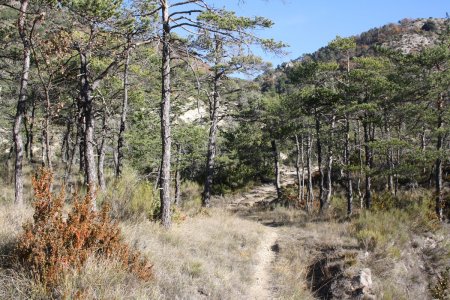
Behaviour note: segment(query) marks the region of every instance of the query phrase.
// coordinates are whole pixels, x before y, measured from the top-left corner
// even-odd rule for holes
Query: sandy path
[[[254,284],[250,287],[249,292],[249,299],[255,299],[259,300],[268,299],[272,299],[271,290],[271,265],[273,261],[274,263],[276,253],[274,250],[278,236],[275,228],[268,227],[268,230],[264,238],[261,242],[260,248],[258,250],[256,255],[258,262],[255,268],[254,280]]]

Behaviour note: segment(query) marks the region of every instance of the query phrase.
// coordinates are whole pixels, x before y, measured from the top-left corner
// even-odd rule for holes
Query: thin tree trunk
[[[334,137],[335,121],[335,117],[333,114],[331,122],[330,139],[328,142],[328,148],[327,169],[327,190],[326,197],[324,203],[324,209],[327,209],[329,206],[331,201],[332,191],[332,176],[333,154],[333,143]]]
[[[26,159],[29,159],[29,150],[30,138],[30,134],[28,120],[28,114],[26,111],[24,114],[23,123],[24,121],[25,139],[24,151]]]
[[[317,148],[317,159],[319,175],[320,176],[319,181],[319,209],[321,213],[324,210],[325,206],[324,191],[324,175],[322,165],[322,147],[320,131],[321,130],[321,126],[320,122],[319,117],[316,112],[315,121],[316,136]]]
[[[14,201],[16,205],[22,205],[24,201],[23,198],[23,144],[21,133],[21,127],[23,118],[25,113],[27,93],[28,81],[29,77],[31,46],[27,36],[25,27],[26,17],[26,13],[28,5],[28,0],[22,0],[20,7],[18,21],[18,29],[23,45],[22,75],[21,76],[19,95],[13,129],[13,135],[15,151],[15,199]]]
[[[307,194],[307,198],[306,203],[307,203],[306,207],[308,212],[312,211],[312,206],[314,199],[313,189],[312,178],[312,165],[311,167],[312,161],[311,157],[312,155],[312,148],[311,133],[308,129],[307,142],[307,173],[308,179]]]
[[[94,140],[94,117],[93,104],[92,89],[88,77],[88,62],[86,54],[82,51],[80,51],[80,57],[81,67],[80,65],[81,91],[80,95],[83,107],[83,113],[85,122],[84,135],[83,134],[84,142],[85,174],[87,190],[92,202],[92,209],[96,210],[96,191],[98,183],[97,178],[98,180],[94,150],[95,143]]]
[[[393,176],[394,169],[393,154],[393,150],[391,145],[389,145],[387,151],[387,162],[389,170],[388,171],[388,177],[387,181],[388,189],[390,193],[394,194],[394,174]],[[390,130],[389,121],[386,115],[385,116],[384,121],[384,125],[386,136],[386,138],[389,143],[391,140],[391,134]]]
[[[128,86],[129,88],[128,80],[128,76],[130,56],[130,48],[126,52],[126,56],[123,75],[123,87],[124,91],[122,105],[122,110],[119,130],[117,150],[117,155],[116,176],[117,178],[121,176],[123,169],[123,159],[124,155],[123,151],[124,143],[124,134],[126,130],[126,122],[128,107]]]
[[[61,146],[61,158],[63,163],[66,165],[70,158],[70,137],[72,129],[72,118],[70,115],[67,120],[66,129],[66,131],[63,138],[63,142]]]
[[[361,139],[360,120],[358,120],[357,123],[357,135],[356,133],[354,134],[358,136],[355,139],[355,143],[357,143],[358,151],[359,168],[359,172],[357,180],[357,191],[358,197],[360,204],[360,208],[363,209],[364,207],[364,202],[362,194],[361,186],[361,182],[363,170],[362,148]]]
[[[78,146],[80,138],[79,136],[80,132],[77,131],[76,134],[74,142],[71,149],[70,148],[70,134],[68,135],[67,154],[68,159],[66,165],[66,167],[64,175],[64,185],[68,185],[67,184],[70,178],[72,172],[72,168],[74,163],[75,158],[76,150]]]
[[[102,122],[102,131],[100,145],[99,145],[97,150],[98,156],[98,179],[99,185],[102,191],[106,191],[106,184],[104,172],[105,149],[106,136],[107,132],[107,127],[106,120],[107,116],[106,109],[103,113]]]
[[[295,134],[296,150],[297,154],[296,159],[296,171],[298,187],[297,188],[297,198],[299,203],[302,203],[303,199],[303,188],[304,172],[303,151],[303,137],[301,137],[301,141],[300,143],[299,139],[297,134]],[[301,146],[300,145],[301,142]]]
[[[51,109],[50,96],[47,88],[45,88],[46,106],[46,112],[44,122],[43,135],[45,146],[45,156],[44,154],[45,164],[46,168],[52,171],[53,167],[52,166],[51,157],[50,136],[50,127]]]
[[[165,228],[169,228],[171,224],[170,206],[171,202],[170,195],[170,186],[171,176],[170,172],[171,166],[171,139],[170,116],[170,112],[171,106],[170,102],[171,94],[171,71],[170,64],[171,60],[170,47],[170,34],[169,5],[167,0],[162,0],[161,3],[163,29],[162,44],[162,90],[161,113],[161,128],[162,150],[160,185],[161,217],[161,223]]]
[[[275,186],[277,194],[277,199],[280,200],[281,198],[281,189],[280,176],[280,172],[279,155],[276,142],[277,141],[273,140],[271,142],[272,150],[272,154],[274,159],[275,177]]]
[[[176,160],[175,175],[175,199],[174,203],[177,207],[180,203],[181,195],[181,178],[180,165],[181,151],[182,153],[181,146],[178,144],[176,144],[177,154]]]
[[[219,85],[221,78],[222,74],[217,68],[221,62],[222,50],[222,43],[216,36],[215,41],[215,63],[213,83],[213,89],[212,102],[210,106],[210,120],[211,122],[208,140],[208,146],[206,164],[206,177],[204,186],[204,190],[202,196],[202,206],[206,207],[210,206],[210,202],[211,192],[213,182],[214,170],[216,151],[216,145],[218,125],[219,117],[218,113],[219,113],[220,100]]]
[[[77,129],[78,142],[79,162],[79,173],[81,174],[85,174],[85,140],[84,136],[85,128],[85,121],[83,105],[81,98],[80,97],[77,101],[78,114]]]
[[[369,209],[371,208],[372,195],[371,190],[371,184],[372,178],[370,172],[371,174],[372,166],[372,152],[370,148],[369,141],[370,143],[370,123],[369,123],[365,120],[364,119],[363,123],[365,150],[365,162],[366,166],[365,185],[365,194],[364,199],[366,208]]]
[[[353,212],[353,184],[351,176],[350,165],[351,167],[350,156],[350,122],[349,117],[346,113],[345,119],[346,117],[346,123],[345,144],[345,148],[344,163],[346,167],[346,177],[347,185],[346,183],[347,193],[347,216],[351,216]]]
[[[34,154],[33,150],[34,146],[34,124],[35,120],[36,104],[36,98],[35,95],[32,99],[32,106],[31,115],[29,123],[29,159],[32,164],[34,161]]]
[[[441,152],[443,144],[443,135],[441,131],[443,127],[443,96],[440,96],[437,102],[437,111],[438,116],[437,125],[438,136],[437,141],[436,148],[438,156],[435,162],[435,189],[436,197],[435,195],[436,207],[436,213],[439,220],[443,221],[444,216],[443,212],[444,206],[444,200],[442,190],[443,182],[442,169],[442,165]]]

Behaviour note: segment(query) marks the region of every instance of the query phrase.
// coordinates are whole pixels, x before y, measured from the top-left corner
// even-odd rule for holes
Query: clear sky
[[[345,36],[355,35],[376,27],[389,23],[395,23],[404,18],[412,18],[445,17],[446,12],[450,12],[450,0],[221,0],[215,0],[210,2],[214,3],[215,7],[220,8],[224,7],[230,10],[236,11],[238,15],[249,16],[257,15],[266,17],[275,22],[274,28],[260,32],[260,36],[273,38],[285,42],[291,46],[287,49],[289,53],[286,57],[274,57],[270,55],[263,55],[265,59],[271,61],[274,66],[286,61],[296,58],[305,53],[310,53],[329,43],[336,35]]]

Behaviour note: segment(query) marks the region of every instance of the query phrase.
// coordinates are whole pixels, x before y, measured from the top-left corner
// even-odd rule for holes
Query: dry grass
[[[149,222],[132,223],[124,224],[122,229],[128,241],[138,247],[142,252],[147,254],[154,265],[155,279],[154,292],[160,299],[197,299],[205,296],[209,299],[244,299],[248,288],[253,281],[254,255],[260,242],[260,235],[265,231],[264,227],[253,222],[242,220],[232,216],[221,210],[212,210],[210,214],[196,217],[177,225],[170,231],[166,231],[156,224]]]
[[[120,224],[126,241],[140,250],[154,265],[155,280],[148,282],[144,282],[120,268],[119,263],[90,258],[82,269],[67,274],[55,294],[61,294],[71,299],[78,297],[85,299],[199,299],[207,297],[209,299],[245,299],[248,288],[254,279],[255,254],[260,242],[260,237],[266,230],[264,226],[232,216],[222,210],[211,210],[174,226],[170,231],[165,230],[159,225],[144,218]],[[4,263],[0,267],[0,299],[45,299],[44,287],[36,283],[17,269]],[[4,255],[10,255],[9,251],[17,242],[18,235],[22,232],[21,223],[31,218],[32,211],[30,207],[17,209],[12,205],[0,205],[0,249],[3,262],[11,261]]]

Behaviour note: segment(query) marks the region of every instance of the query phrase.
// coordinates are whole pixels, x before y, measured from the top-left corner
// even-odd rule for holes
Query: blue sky
[[[305,53],[311,53],[325,45],[337,35],[344,36],[354,35],[388,23],[395,23],[404,18],[414,18],[445,17],[446,12],[450,12],[450,0],[221,0],[211,1],[218,8],[224,7],[230,10],[235,10],[238,15],[249,16],[259,15],[269,18],[275,22],[274,28],[258,33],[264,37],[269,37],[285,42],[291,46],[287,49],[290,53],[284,57],[275,57],[271,55],[263,55],[265,59],[271,61],[274,66],[286,61],[296,58]]]

